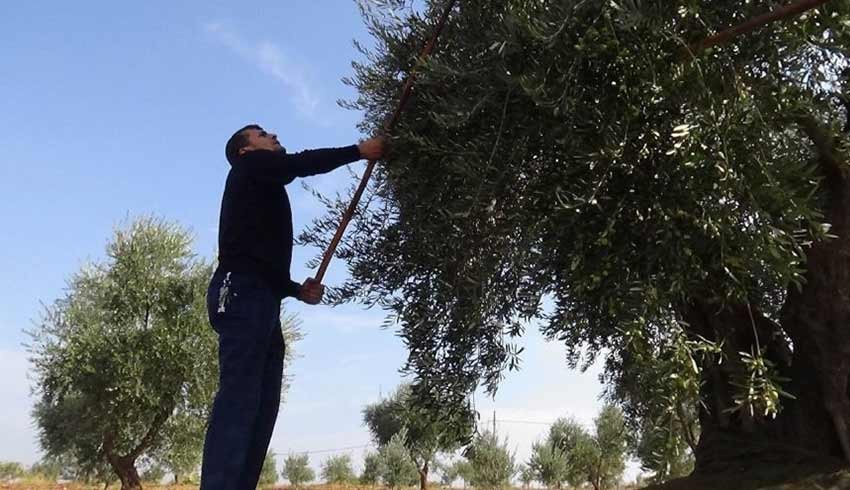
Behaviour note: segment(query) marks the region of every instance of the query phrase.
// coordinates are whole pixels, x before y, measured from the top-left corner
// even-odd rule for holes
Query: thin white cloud
[[[290,102],[295,108],[298,114],[315,122],[326,124],[319,111],[320,100],[308,79],[306,67],[293,60],[281,47],[267,40],[255,42],[247,40],[229,28],[221,22],[208,22],[203,25],[204,30],[227,48],[259,69],[279,81],[286,89]]]

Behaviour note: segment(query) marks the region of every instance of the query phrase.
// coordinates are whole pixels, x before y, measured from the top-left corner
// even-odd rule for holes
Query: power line
[[[501,423],[514,423],[521,424],[542,425],[552,425],[555,423],[553,422],[534,421],[514,420],[500,419],[496,419],[496,422]]]
[[[364,444],[366,445],[353,446],[337,448],[329,449],[314,450],[304,451],[291,451],[292,454],[312,454],[323,453],[336,452],[348,450],[367,448],[372,446],[372,444]]]
[[[365,444],[361,445],[327,449],[300,451],[289,451],[294,454],[314,454],[335,452],[372,447],[374,444]],[[495,421],[495,423],[511,423],[518,424],[541,425],[552,425],[554,422],[520,420],[502,419],[490,419]]]

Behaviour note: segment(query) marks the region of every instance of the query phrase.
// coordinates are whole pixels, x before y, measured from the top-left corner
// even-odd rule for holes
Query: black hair
[[[240,129],[233,134],[227,142],[225,150],[226,157],[231,166],[239,159],[239,151],[246,146],[248,140],[247,135],[245,132],[250,129],[262,130],[262,127],[256,124],[250,124]]]

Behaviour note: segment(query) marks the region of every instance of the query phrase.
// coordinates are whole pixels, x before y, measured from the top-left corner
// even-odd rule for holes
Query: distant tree
[[[24,467],[21,463],[17,462],[0,462],[0,480],[5,481],[13,480],[22,477],[26,472]]]
[[[380,481],[383,470],[381,466],[382,463],[380,453],[370,452],[364,456],[364,468],[359,479],[360,484],[367,485],[375,485]]]
[[[533,470],[527,465],[520,465],[518,470],[519,480],[522,485],[522,488],[526,489],[530,487],[530,485],[535,479],[535,474]]]
[[[595,426],[596,432],[590,445],[585,445],[589,459],[589,481],[593,486],[595,490],[605,490],[613,488],[620,482],[625,468],[625,460],[627,449],[627,432],[623,415],[620,409],[612,405],[605,405],[595,420]]]
[[[275,454],[270,448],[265,457],[259,480],[259,485],[274,485],[277,481],[277,470],[276,466],[277,464]]]
[[[392,489],[402,486],[407,486],[416,485],[419,477],[419,471],[408,450],[404,443],[406,436],[406,429],[403,429],[393,436],[388,443],[380,447],[379,452],[380,459],[381,479],[384,483]]]
[[[465,489],[468,483],[472,483],[474,476],[474,471],[472,466],[470,462],[466,459],[462,459],[455,462],[452,467],[452,470],[456,476],[462,480]]]
[[[159,485],[165,476],[167,471],[161,466],[155,463],[150,464],[142,471],[141,476],[142,481],[152,483],[156,485]]]
[[[532,446],[532,453],[525,470],[529,475],[533,475],[531,479],[539,481],[548,488],[553,489],[560,489],[563,483],[567,481],[568,477],[568,460],[561,449],[547,440],[543,442],[535,442]]]
[[[440,476],[440,484],[445,487],[450,487],[457,478],[458,476],[455,470],[453,462],[436,460],[433,466],[436,471]]]
[[[37,400],[33,412],[38,427],[41,445],[48,455],[70,454],[80,475],[102,481],[108,468],[122,481],[122,490],[138,490],[142,487],[136,463],[145,453],[178,475],[196,467],[206,422],[218,381],[217,338],[208,325],[205,295],[212,266],[193,254],[191,233],[177,225],[156,218],[140,218],[117,230],[107,246],[105,261],[88,265],[72,276],[65,296],[47,308],[39,325],[30,334]]]
[[[595,434],[590,434],[574,419],[560,418],[551,426],[547,439],[533,445],[528,467],[536,479],[550,488],[561,489],[565,483],[576,487],[589,482],[595,490],[604,490],[612,488],[619,482],[625,467],[625,459],[629,434],[621,411],[613,405],[605,405],[595,421]]]
[[[106,488],[113,483],[119,480],[110,464],[104,459],[98,460],[82,459],[72,455],[69,458],[70,463],[67,470],[69,479],[89,485],[100,483]]]
[[[350,483],[356,479],[352,468],[351,459],[349,455],[330,456],[322,465],[321,474],[326,483]]]
[[[285,460],[281,476],[289,481],[291,485],[297,488],[315,479],[315,472],[309,465],[309,457],[307,453],[299,455],[290,454]]]
[[[588,480],[589,469],[590,463],[588,459],[590,446],[592,445],[591,436],[576,420],[567,418],[558,418],[550,428],[547,440],[533,444],[531,457],[528,463],[529,468],[534,475],[536,479],[548,487],[560,489],[565,483],[576,487]]]
[[[367,405],[362,412],[364,422],[371,434],[373,439],[379,447],[388,443],[394,435],[401,431],[405,424],[404,414],[405,410],[404,404],[407,390],[409,389],[400,386],[390,397],[379,402]]]
[[[34,476],[43,478],[49,481],[55,481],[64,476],[69,475],[69,468],[66,461],[64,461],[60,458],[52,457],[44,457],[32,465],[29,470],[29,473]]]
[[[364,421],[378,446],[384,446],[397,434],[404,431],[405,436],[403,442],[415,464],[419,475],[420,490],[426,490],[430,467],[439,453],[452,451],[460,447],[461,443],[467,439],[471,433],[473,417],[470,411],[460,410],[447,417],[441,417],[427,406],[412,403],[414,386],[403,384],[388,398],[377,403],[366,406],[363,411]]]
[[[141,218],[116,231],[107,248],[107,261],[84,266],[71,280],[65,296],[47,308],[41,323],[31,334],[37,398],[33,414],[40,430],[40,443],[48,454],[72,453],[80,466],[90,473],[95,473],[100,463],[105,460],[120,479],[124,490],[139,490],[142,484],[135,464],[141,456],[163,439],[175,435],[164,431],[170,417],[177,413],[187,412],[204,417],[217,384],[215,335],[207,325],[205,295],[211,266],[194,258],[190,233],[176,225],[152,218]]]
[[[471,445],[467,450],[467,458],[471,466],[471,483],[476,489],[491,490],[502,489],[510,486],[510,482],[516,471],[514,455],[508,449],[507,439],[500,445],[497,435],[492,432],[484,432],[476,437]]]
[[[582,425],[572,418],[560,418],[551,426],[547,443],[553,450],[553,456],[559,456],[564,465],[563,468],[562,483],[567,483],[572,486],[579,486],[588,481],[592,472],[591,467],[594,460],[594,444],[593,437]]]

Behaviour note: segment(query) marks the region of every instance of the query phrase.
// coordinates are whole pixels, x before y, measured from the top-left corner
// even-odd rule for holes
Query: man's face
[[[247,145],[240,150],[240,155],[250,151],[259,150],[280,151],[284,149],[279,142],[276,134],[269,133],[262,129],[249,129],[245,131],[247,141]]]

